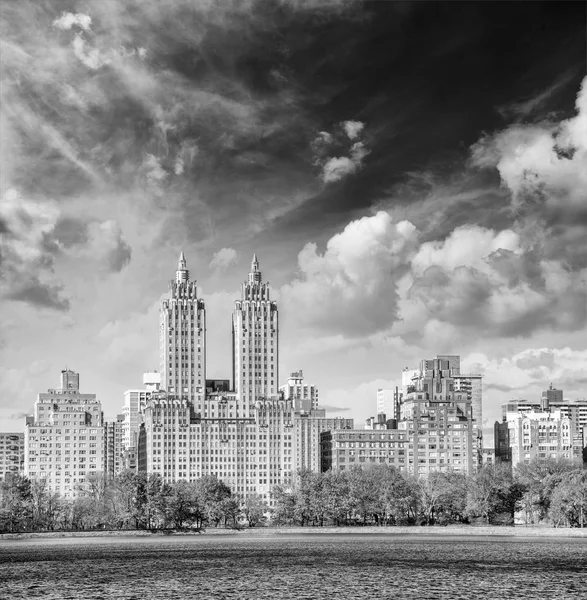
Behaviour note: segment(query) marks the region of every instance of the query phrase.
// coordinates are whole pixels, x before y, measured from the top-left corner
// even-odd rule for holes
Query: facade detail
[[[205,396],[206,358],[206,326],[204,301],[197,297],[196,280],[190,280],[186,259],[182,251],[180,256],[175,278],[169,285],[169,291],[161,298],[160,315],[160,371],[163,378],[161,382],[162,388],[175,395],[181,396],[194,403],[197,410],[201,410]]]

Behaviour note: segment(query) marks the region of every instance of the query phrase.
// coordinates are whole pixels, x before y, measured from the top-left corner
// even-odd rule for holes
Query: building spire
[[[249,274],[249,283],[261,283],[261,272],[259,268],[259,262],[256,253],[254,253],[253,258],[251,264],[251,270]]]
[[[183,251],[181,251],[176,272],[176,282],[180,283],[184,282],[187,283],[189,279],[189,272],[187,268],[187,262]]]

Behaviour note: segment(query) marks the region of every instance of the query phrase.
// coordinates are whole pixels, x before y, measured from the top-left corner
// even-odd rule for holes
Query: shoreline
[[[403,526],[365,527],[273,527],[234,529],[222,529],[210,528],[199,531],[188,531],[160,530],[156,531],[138,530],[94,531],[73,531],[6,533],[0,534],[0,543],[4,540],[14,540],[96,538],[154,538],[158,539],[173,538],[223,536],[269,538],[306,535],[310,536],[333,535],[378,535],[420,537],[438,536],[453,537],[510,537],[521,538],[525,537],[572,538],[587,538],[587,528],[560,528],[537,526],[465,526],[441,526],[407,527]]]

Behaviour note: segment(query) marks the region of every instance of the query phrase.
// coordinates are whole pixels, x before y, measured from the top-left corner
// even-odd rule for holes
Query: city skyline
[[[84,388],[96,394],[109,417],[117,414],[126,390],[138,388],[144,371],[159,368],[157,323],[161,297],[183,250],[207,312],[207,378],[231,378],[231,316],[252,256],[256,252],[280,313],[279,387],[298,368],[316,385],[329,412],[361,422],[375,413],[376,391],[400,385],[402,369],[416,366],[421,356],[460,353],[464,372],[483,374],[485,432],[500,418],[500,404],[514,397],[538,398],[551,382],[569,398],[586,397],[585,207],[587,183],[582,167],[587,157],[587,83],[585,79],[584,4],[513,6],[504,22],[499,4],[467,5],[352,4],[316,3],[311,10],[293,2],[271,9],[254,3],[218,10],[148,3],[150,10],[134,11],[134,3],[20,3],[2,11],[7,33],[0,59],[4,71],[0,179],[3,271],[0,430],[19,431],[38,394],[54,384],[54,373],[69,365],[83,376]]]

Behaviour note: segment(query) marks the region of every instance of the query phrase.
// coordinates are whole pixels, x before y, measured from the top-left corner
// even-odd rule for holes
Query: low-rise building
[[[562,416],[560,411],[537,411],[511,412],[506,414],[506,419],[501,423],[496,423],[496,440],[500,439],[500,443],[496,445],[496,460],[500,462],[507,462],[514,466],[521,464],[527,464],[535,460],[558,459],[574,460],[578,462],[582,462],[583,447],[582,430],[579,438],[577,429],[572,419],[567,416]]]

